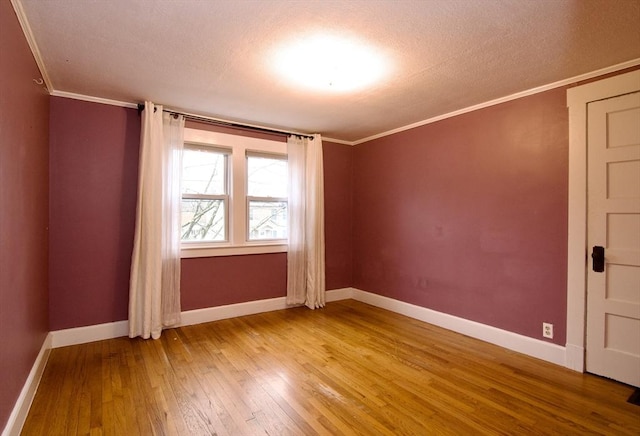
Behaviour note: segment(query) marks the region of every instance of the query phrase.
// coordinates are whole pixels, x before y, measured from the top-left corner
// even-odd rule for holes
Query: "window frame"
[[[259,242],[287,242],[287,238],[275,238],[251,239],[250,222],[250,204],[252,201],[266,203],[281,203],[283,202],[287,204],[287,214],[289,205],[288,197],[276,197],[254,196],[249,196],[249,188],[248,171],[246,174],[246,188],[245,195],[247,215],[246,226],[246,232],[245,236],[246,240],[252,243]],[[248,169],[248,161],[250,157],[280,160],[288,162],[288,157],[286,153],[277,153],[252,150],[245,150],[246,161],[245,164]]]
[[[269,240],[249,240],[248,229],[249,211],[247,197],[247,176],[246,172],[247,152],[268,155],[287,156],[287,143],[282,140],[278,141],[223,133],[190,128],[184,128],[184,144],[195,144],[202,147],[209,147],[220,150],[229,150],[227,157],[228,208],[224,211],[228,214],[227,241],[181,242],[181,258],[188,258],[269,253],[288,252],[288,243],[287,239]]]
[[[183,145],[183,150],[199,150],[207,152],[212,152],[219,153],[224,155],[224,190],[225,194],[189,194],[181,193],[181,200],[222,200],[224,205],[224,229],[225,231],[224,240],[220,241],[209,240],[209,241],[197,240],[185,241],[181,240],[181,248],[183,243],[187,248],[208,247],[222,245],[228,243],[229,239],[229,233],[230,215],[229,211],[230,199],[230,179],[231,169],[229,163],[229,158],[232,152],[230,148],[216,146],[208,144],[197,143],[190,141],[185,141]]]

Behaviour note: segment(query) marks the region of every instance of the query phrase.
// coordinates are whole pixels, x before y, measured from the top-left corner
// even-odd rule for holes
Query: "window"
[[[287,251],[287,237],[288,205],[287,192],[288,174],[285,142],[252,138],[186,128],[183,156],[182,195],[182,257],[192,257],[279,252]]]
[[[287,239],[287,220],[288,216],[287,205],[287,161],[285,155],[272,155],[253,152],[247,152],[247,201],[249,213],[248,228],[248,240],[260,240]]]
[[[228,157],[229,151],[191,144],[185,144],[183,152],[182,185],[182,203],[181,238],[183,242],[201,242],[206,241],[213,242],[228,241],[228,216],[227,212],[229,208],[228,181]]]

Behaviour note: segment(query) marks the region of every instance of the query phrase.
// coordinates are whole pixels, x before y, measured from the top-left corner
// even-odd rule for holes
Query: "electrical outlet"
[[[543,337],[552,339],[553,337],[553,324],[549,323],[543,323]]]

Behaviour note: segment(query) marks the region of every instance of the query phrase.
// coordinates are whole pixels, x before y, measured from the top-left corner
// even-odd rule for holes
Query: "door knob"
[[[600,246],[594,246],[592,250],[592,255],[591,253],[592,261],[592,267],[594,272],[604,272],[605,264],[605,251],[604,247]]]

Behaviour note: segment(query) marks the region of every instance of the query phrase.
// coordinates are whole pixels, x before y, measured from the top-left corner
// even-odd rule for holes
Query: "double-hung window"
[[[215,242],[228,241],[229,180],[228,173],[228,156],[231,150],[202,145],[185,143],[183,151],[182,188],[182,216],[181,237],[184,242]]]
[[[182,178],[182,257],[193,257],[280,252],[287,252],[288,214],[288,171],[285,141],[277,141],[185,128],[184,139]]]
[[[248,226],[248,240],[252,241],[259,240],[274,240],[287,238],[287,221],[288,217],[287,204],[287,164],[286,155],[269,154],[247,151],[246,161],[247,173],[247,208],[249,213]]]

